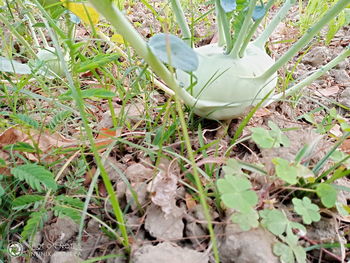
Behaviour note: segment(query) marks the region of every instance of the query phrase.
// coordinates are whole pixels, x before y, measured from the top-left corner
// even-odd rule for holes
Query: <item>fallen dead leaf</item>
[[[115,139],[113,138],[118,137],[121,135],[121,129],[119,129],[113,130],[115,129],[102,128],[99,133],[97,137],[95,142],[97,147],[101,148],[103,148],[99,150],[103,150],[108,147],[108,145],[112,143]]]
[[[187,194],[186,192],[185,197],[186,206],[188,210],[192,210],[197,204],[195,200],[193,198],[188,192]]]
[[[337,94],[339,91],[339,87],[337,86],[333,86],[320,90],[317,91],[322,95],[326,97]]]
[[[0,147],[2,148],[7,145],[14,144],[19,142],[23,142],[28,144],[32,146],[36,145],[44,155],[48,154],[52,148],[73,147],[79,144],[75,140],[71,140],[64,137],[58,133],[50,134],[46,132],[42,132],[35,130],[22,129],[19,125],[8,129],[0,135]],[[24,152],[23,154],[31,161],[38,161],[37,156],[31,153]],[[55,156],[49,155],[44,159],[47,161],[53,161],[62,157],[57,155]],[[2,153],[6,155],[7,157],[4,158],[6,161],[8,154],[2,150]]]
[[[344,141],[340,147],[340,149],[346,153],[350,153],[350,139],[348,139]]]

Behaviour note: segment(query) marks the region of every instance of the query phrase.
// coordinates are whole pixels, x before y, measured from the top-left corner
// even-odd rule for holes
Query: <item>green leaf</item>
[[[250,209],[258,203],[258,198],[256,193],[251,190],[252,186],[249,180],[243,176],[238,176],[226,175],[224,179],[219,179],[217,182],[217,186],[221,194],[221,198],[224,204],[229,207],[237,210],[238,211],[243,213],[252,210]]]
[[[270,135],[269,131],[260,127],[255,127],[257,128],[250,128],[250,129],[252,132],[252,139],[259,147],[264,148],[272,148],[275,144],[275,139]]]
[[[319,207],[311,202],[311,200],[307,197],[303,197],[303,199],[293,198],[292,201],[294,205],[294,210],[297,214],[301,215],[305,224],[310,224],[313,222],[318,222],[321,218],[319,211]]]
[[[275,164],[276,174],[277,176],[286,182],[290,184],[295,184],[299,181],[297,179],[298,175],[298,171],[296,167],[288,161],[284,159],[280,158],[275,158],[271,161]]]
[[[54,215],[57,216],[61,217],[65,216],[69,217],[77,223],[80,223],[81,217],[81,212],[76,210],[76,209],[69,207],[57,205],[58,206],[53,207]]]
[[[5,191],[0,182],[0,197],[4,195],[5,193]]]
[[[234,223],[238,224],[243,231],[247,231],[251,229],[251,228],[255,228],[259,226],[259,220],[258,222],[259,216],[256,210],[252,209],[250,209],[250,211],[242,213],[239,213],[233,214],[231,218]]]
[[[31,153],[36,152],[36,149],[31,145],[27,143],[23,142],[17,142],[14,144],[5,145],[3,148],[4,150],[11,151],[29,152]]]
[[[220,0],[220,4],[222,8],[226,13],[234,11],[236,8],[237,7],[236,0]]]
[[[80,73],[83,72],[90,71],[97,68],[104,66],[109,63],[115,61],[119,58],[120,55],[116,54],[100,54],[90,59],[88,59],[76,65],[76,72]]]
[[[226,162],[226,166],[223,167],[224,174],[226,175],[230,174],[231,175],[239,175],[243,173],[242,171],[242,167],[239,163],[239,162],[234,159],[230,159]]]
[[[60,124],[65,120],[69,118],[72,114],[72,112],[70,111],[61,111],[57,113],[48,124],[49,129],[53,130]]]
[[[258,20],[264,17],[266,13],[267,10],[266,10],[265,6],[261,5],[257,5],[254,10],[253,13],[252,17],[254,21]]]
[[[93,97],[102,98],[112,98],[116,96],[116,93],[106,89],[100,88],[92,88],[84,90],[81,93],[83,98],[89,98]]]
[[[279,210],[270,210],[266,209],[259,212],[259,213],[262,219],[261,224],[266,228],[272,233],[277,236],[281,235],[285,232],[289,222],[287,218],[284,213]]]
[[[68,196],[60,195],[58,196],[54,199],[62,204],[68,205],[79,209],[83,209],[84,205],[84,201],[83,203],[80,199],[70,197]]]
[[[280,129],[276,124],[270,121],[269,122],[268,124],[271,129],[272,130],[267,130],[260,127],[252,128],[249,129],[252,131],[252,138],[255,143],[260,147],[263,148],[270,148],[274,147],[277,148],[281,146],[282,144],[285,148],[290,146],[290,142],[288,138]]]
[[[197,55],[194,50],[189,47],[186,43],[179,38],[173,35],[169,34],[159,33],[150,38],[149,42],[149,46],[154,55],[163,62],[169,64],[173,67],[187,72],[192,72],[197,69],[199,64]],[[170,50],[168,51],[168,45]]]
[[[8,59],[4,57],[0,57],[0,72],[14,73],[17,74],[31,74],[31,70],[29,66],[27,64],[23,64],[13,60]]]
[[[39,129],[39,123],[35,120],[33,119],[29,116],[25,114],[13,114],[12,117],[15,121],[23,125],[26,125],[33,128],[38,129]]]
[[[45,169],[45,167],[34,164],[25,164],[27,165],[22,165],[11,169],[11,173],[15,176],[14,177],[22,181],[26,181],[32,188],[38,191],[42,191],[44,190],[43,186],[47,189],[55,190],[57,189],[57,185],[51,172]]]
[[[324,183],[322,183],[317,186],[316,191],[317,195],[321,198],[321,201],[322,203],[325,207],[330,208],[334,207],[337,197],[337,192],[335,188],[331,185]]]
[[[295,261],[294,254],[293,256],[293,251],[290,247],[283,243],[279,242],[277,242],[273,247],[273,252],[275,255],[280,257],[282,263],[294,263]]]
[[[34,206],[41,201],[42,201],[46,198],[44,196],[36,195],[24,195],[17,198],[12,201],[12,209],[15,210],[22,210],[22,209],[30,207],[31,205],[35,205]]]
[[[37,212],[35,212],[31,213],[30,218],[27,222],[21,234],[22,238],[25,239],[26,239],[33,236],[38,230],[43,228],[45,222],[47,221],[48,217],[47,211],[42,211],[44,210]]]

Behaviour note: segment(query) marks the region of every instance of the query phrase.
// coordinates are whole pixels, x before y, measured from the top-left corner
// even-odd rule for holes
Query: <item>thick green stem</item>
[[[225,38],[223,26],[221,19],[221,16],[219,12],[217,4],[216,5],[216,9],[215,7],[216,13],[217,28],[218,32],[218,46],[222,47],[223,46],[225,45]]]
[[[283,92],[279,94],[274,95],[271,99],[270,102],[275,100],[281,99],[283,97],[288,96],[296,92],[306,86],[312,83],[312,82],[320,77],[328,71],[337,65],[342,61],[346,59],[350,54],[350,44],[344,51],[335,58],[312,74],[297,84]],[[269,102],[266,103],[267,105]]]
[[[334,18],[343,10],[349,5],[349,0],[339,0],[318,22],[305,33],[303,37],[298,40],[281,58],[263,74],[259,77],[266,80],[270,78],[274,73],[282,67],[298,52],[307,45],[320,30]]]
[[[184,37],[184,41],[190,46],[192,45],[192,37],[191,32],[189,28],[188,24],[186,21],[185,15],[181,6],[181,4],[179,0],[170,0],[172,7],[172,9],[175,15],[177,21],[181,29],[182,33]]]
[[[239,55],[241,58],[243,55],[245,50],[255,33],[258,27],[263,19],[266,15],[273,4],[276,0],[269,0],[269,1],[266,5],[266,12],[264,16],[254,22],[253,26],[250,29],[240,50]]]
[[[230,52],[230,56],[236,59],[239,58],[239,53],[246,35],[248,34],[247,31],[248,31],[251,24],[253,12],[255,8],[257,0],[251,0],[249,4],[247,13],[242,26],[240,30],[236,41],[234,44],[232,51]]]
[[[285,18],[288,13],[289,9],[294,5],[295,1],[296,0],[287,0],[285,3],[265,29],[263,32],[254,42],[255,45],[262,49],[264,49],[266,43],[271,34],[272,34],[280,22]]]
[[[222,37],[223,36],[226,43],[226,52],[230,52],[233,46],[232,36],[231,35],[230,28],[230,24],[226,14],[222,7],[221,8],[220,0],[216,0],[215,5],[216,5],[217,19],[220,24]]]

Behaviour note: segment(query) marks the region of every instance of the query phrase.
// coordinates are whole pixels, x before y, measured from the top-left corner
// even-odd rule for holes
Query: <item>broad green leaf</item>
[[[258,203],[258,198],[255,192],[251,190],[252,186],[249,180],[243,176],[238,176],[226,175],[224,179],[219,179],[217,182],[217,186],[221,194],[221,198],[224,204],[229,207],[233,208],[242,213],[252,210],[250,209]]]
[[[223,9],[226,13],[231,12],[235,10],[237,6],[236,0],[220,0],[220,4]]]
[[[5,191],[2,185],[1,184],[0,182],[0,197],[4,195],[5,193]]]
[[[321,198],[321,201],[324,206],[328,208],[332,208],[335,205],[337,197],[337,193],[336,189],[332,186],[328,184],[324,183],[322,183],[317,186],[316,191],[317,195]]]
[[[57,189],[57,185],[55,181],[52,173],[45,168],[45,167],[34,164],[24,164],[26,165],[21,165],[11,169],[11,173],[15,176],[14,177],[22,181],[26,181],[31,187],[32,188],[38,191],[43,191],[45,186],[46,189],[56,190]]]
[[[281,235],[285,232],[289,222],[287,218],[284,213],[279,210],[270,210],[266,209],[259,212],[259,213],[262,219],[261,224],[266,228],[272,233],[277,236]]]
[[[4,57],[0,57],[0,72],[14,73],[17,74],[31,74],[31,70],[29,66],[27,64],[23,64],[13,60],[8,59]]]
[[[117,60],[119,56],[118,54],[100,54],[90,59],[88,59],[76,65],[76,72],[80,72],[78,73],[84,72],[98,68],[103,66],[109,63]]]
[[[187,72],[191,72],[195,71],[198,67],[198,59],[197,55],[194,50],[189,47],[184,41],[174,35],[161,33],[157,34],[150,38],[149,42],[149,46],[154,55],[163,62],[169,64],[173,67]],[[167,50],[169,45],[169,51]]]
[[[295,185],[298,181],[298,173],[299,175],[297,168],[287,160],[280,158],[276,158],[272,159],[272,161],[275,165],[276,173],[277,176],[286,182],[293,185],[294,183]]]
[[[257,127],[249,129],[252,131],[252,138],[253,140],[259,147],[264,148],[272,148],[275,144],[275,139],[270,135],[269,131],[260,127]]]
[[[84,90],[81,93],[83,98],[89,98],[93,97],[100,98],[112,98],[116,96],[116,93],[106,89],[100,88],[92,88]]]
[[[29,206],[34,204],[40,201],[44,200],[45,197],[44,196],[36,195],[24,195],[17,198],[12,201],[12,209],[15,210],[20,210],[26,208],[30,207]]]
[[[318,222],[321,218],[319,211],[319,207],[311,202],[311,200],[307,197],[303,197],[303,199],[293,198],[292,201],[294,205],[294,211],[302,217],[305,224],[310,224],[313,222]]]
[[[233,214],[231,218],[234,223],[238,224],[243,231],[247,231],[251,229],[251,228],[255,228],[259,226],[259,220],[258,222],[259,216],[256,210],[252,209],[250,209],[250,211],[242,213],[237,213]]]

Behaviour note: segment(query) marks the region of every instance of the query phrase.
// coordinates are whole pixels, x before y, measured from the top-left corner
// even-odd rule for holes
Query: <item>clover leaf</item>
[[[303,199],[293,198],[292,201],[294,205],[294,211],[301,216],[302,216],[303,222],[306,224],[310,224],[313,222],[318,222],[321,218],[319,211],[319,207],[311,202],[311,200],[307,197],[303,197]]]

